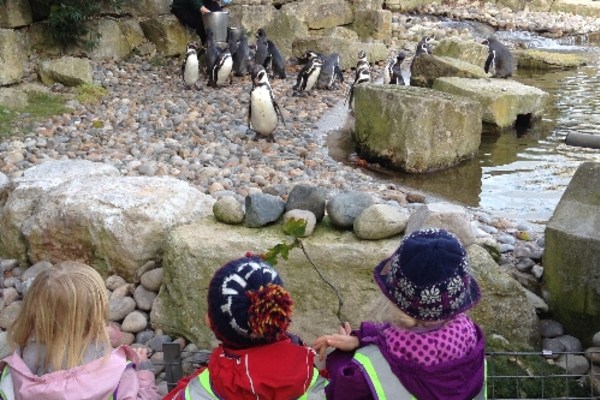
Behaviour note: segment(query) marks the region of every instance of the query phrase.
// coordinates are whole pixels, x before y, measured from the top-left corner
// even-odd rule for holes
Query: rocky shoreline
[[[286,197],[293,186],[302,183],[324,188],[332,195],[347,191],[367,192],[380,202],[397,202],[409,208],[431,199],[427,195],[386,183],[363,170],[365,166],[357,157],[343,164],[330,157],[327,147],[327,133],[318,127],[323,115],[343,102],[351,77],[350,70],[345,73],[346,83],[337,91],[317,91],[305,97],[291,96],[296,67],[290,67],[288,80],[272,82],[275,97],[281,107],[286,124],[276,130],[274,143],[258,139],[247,133],[247,117],[250,82],[248,78],[235,78],[232,86],[216,89],[208,88],[203,81],[196,90],[185,90],[179,76],[180,60],[133,56],[126,60],[94,62],[94,82],[106,88],[109,93],[99,104],[80,104],[73,98],[67,102],[72,111],[43,121],[29,122],[24,118],[17,121],[15,132],[0,142],[0,172],[12,178],[20,176],[27,168],[49,159],[83,159],[106,163],[116,167],[125,175],[172,176],[186,181],[201,191],[216,198],[232,195],[240,199],[252,193],[263,192]],[[544,270],[540,264],[544,246],[544,237],[527,226],[477,211],[470,214],[480,243],[497,244],[500,251],[499,264],[534,294],[537,309],[543,314],[548,311],[539,284]],[[584,35],[600,31],[600,21],[583,17],[561,14],[514,12],[488,5],[481,7],[466,3],[457,7],[429,6],[422,13],[486,22],[494,27],[520,29],[560,36],[568,34]],[[391,53],[399,48],[412,49],[420,36],[433,31],[437,41],[445,36],[478,37],[479,33],[442,24],[438,17],[395,14],[394,37],[387,44]],[[24,290],[24,271],[11,260],[2,260],[3,284],[3,304],[0,313],[0,327],[4,328],[11,314],[5,310],[19,298]],[[161,332],[142,329],[134,335],[129,327],[125,335],[122,325],[114,334],[115,343],[144,344],[152,347],[157,366],[163,360],[158,345],[169,338]],[[142,290],[112,277],[106,282],[110,289],[126,297]],[[26,82],[37,83],[35,66],[41,55],[29,57]],[[56,84],[49,91],[73,97],[69,89]],[[148,311],[142,308],[112,320],[123,320],[131,313]],[[187,344],[186,351],[193,351],[195,346]],[[157,375],[164,377],[162,369],[156,368]],[[375,66],[375,73],[381,73],[381,66]],[[581,351],[570,347],[568,351]]]

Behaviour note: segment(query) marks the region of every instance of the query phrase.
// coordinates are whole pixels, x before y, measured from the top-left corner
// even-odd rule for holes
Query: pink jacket
[[[68,370],[61,370],[38,376],[31,372],[17,352],[1,360],[8,365],[14,388],[14,395],[16,400],[107,400],[114,395],[114,400],[128,400],[132,399],[149,400],[157,400],[161,399],[155,385],[154,372],[147,370],[136,370],[128,361],[138,362],[138,356],[129,346],[121,346],[111,351],[109,358],[100,358]]]

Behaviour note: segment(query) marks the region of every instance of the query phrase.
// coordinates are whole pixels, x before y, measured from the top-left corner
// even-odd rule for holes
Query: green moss
[[[7,109],[1,106],[0,107],[0,138],[1,138],[8,134],[10,127],[12,121],[14,117],[14,113]]]
[[[32,93],[28,95],[29,105],[25,108],[24,112],[30,114],[31,117],[36,118],[40,118],[63,113],[69,110],[64,106],[64,100],[62,97],[50,94],[38,93]]]
[[[101,99],[109,93],[106,89],[99,85],[85,83],[76,87],[75,91],[76,95],[76,99],[82,104],[92,104],[100,102]]]

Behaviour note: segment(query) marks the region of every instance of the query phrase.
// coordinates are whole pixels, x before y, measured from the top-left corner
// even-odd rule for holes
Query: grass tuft
[[[81,104],[92,104],[99,103],[103,97],[107,95],[108,91],[103,87],[99,85],[87,83],[80,85],[75,88],[76,98]]]

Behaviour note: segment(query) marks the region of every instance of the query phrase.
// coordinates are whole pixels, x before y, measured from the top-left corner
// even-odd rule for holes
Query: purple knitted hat
[[[374,277],[384,294],[403,312],[416,319],[426,321],[436,321],[449,319],[473,307],[480,300],[480,290],[475,280],[470,274],[470,262],[464,248],[456,237],[443,229],[425,229],[414,232],[405,238],[391,257],[383,261],[375,268]]]

